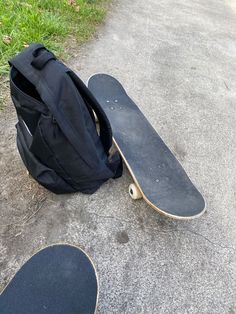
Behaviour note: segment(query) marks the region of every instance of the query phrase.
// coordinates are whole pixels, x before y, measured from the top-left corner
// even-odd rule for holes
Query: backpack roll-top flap
[[[56,60],[56,59],[55,55],[51,52],[46,50],[42,50],[44,51],[39,55],[35,55],[33,61],[32,60],[31,65],[39,70],[40,70],[51,60]]]
[[[24,49],[21,53],[17,55],[9,61],[10,66],[13,66],[21,73],[26,77],[28,81],[35,85],[37,85],[39,78],[38,74],[32,66],[31,64],[35,57],[34,58],[34,53],[39,49],[43,49],[44,47],[43,45],[39,44],[31,44],[28,48]]]

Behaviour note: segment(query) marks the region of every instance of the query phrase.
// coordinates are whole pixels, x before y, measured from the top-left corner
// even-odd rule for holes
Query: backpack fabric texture
[[[109,152],[112,144],[112,129],[104,112],[89,90],[76,74],[57,59],[54,54],[40,44],[33,44],[9,61],[10,67],[10,82],[11,96],[18,116],[17,131],[17,146],[22,159],[31,176],[46,188],[57,194],[74,192],[78,191],[89,194],[93,193],[106,181],[110,178],[116,178],[122,175],[122,163],[118,152],[110,156]],[[99,130],[97,130],[94,116],[95,112],[99,122]]]

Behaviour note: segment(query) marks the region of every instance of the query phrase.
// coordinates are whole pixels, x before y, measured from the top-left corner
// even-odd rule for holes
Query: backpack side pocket
[[[17,146],[22,159],[31,176],[42,185],[46,188],[57,194],[75,192],[75,189],[65,182],[62,178],[58,176],[54,170],[46,166],[42,163],[30,152],[29,148],[32,141],[32,137],[27,128],[23,120],[18,120],[20,121],[16,124],[17,134]]]

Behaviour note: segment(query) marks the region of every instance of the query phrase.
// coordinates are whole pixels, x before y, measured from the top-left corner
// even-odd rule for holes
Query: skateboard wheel
[[[137,200],[137,199],[141,199],[142,197],[142,195],[138,187],[133,183],[134,184],[130,184],[129,187],[129,193],[132,199]]]

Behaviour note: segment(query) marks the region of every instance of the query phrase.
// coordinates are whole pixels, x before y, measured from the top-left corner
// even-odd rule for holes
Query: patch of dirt
[[[22,162],[16,146],[16,133],[15,124],[17,120],[13,105],[9,99],[4,105],[5,109],[0,112],[0,190],[0,229],[1,233],[7,226],[23,224],[27,222],[32,215],[33,215],[39,210],[41,205],[47,197],[48,192],[44,188],[40,186],[28,175],[25,167]]]
[[[1,77],[0,75],[0,113],[1,115],[1,111],[5,109],[6,104],[8,104],[10,100],[9,89],[9,78],[7,77]]]

